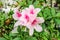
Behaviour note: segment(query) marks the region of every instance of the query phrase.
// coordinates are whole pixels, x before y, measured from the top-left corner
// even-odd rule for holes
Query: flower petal
[[[18,20],[14,25],[14,27],[16,27],[20,25],[21,26],[26,26],[26,22],[24,21],[22,21]]]
[[[16,27],[20,25],[20,21],[17,21],[14,25],[14,27]]]
[[[19,27],[16,27],[10,32],[14,33],[18,33],[17,28]]]
[[[37,17],[37,19],[39,23],[43,23],[44,22],[44,18],[42,17]]]
[[[39,25],[37,25],[34,27],[37,32],[41,32],[42,31],[42,27]]]
[[[22,15],[19,11],[15,11],[13,15],[12,15],[15,20],[19,20],[19,19]]]
[[[19,9],[19,5],[18,7],[12,8],[10,9],[13,10],[15,12]]]
[[[31,5],[30,4],[29,9],[34,9],[34,7],[35,6]]]
[[[32,36],[34,32],[34,30],[35,29],[31,28],[29,30],[29,35]]]
[[[36,8],[34,11],[36,15],[38,13],[42,10],[40,8]]]
[[[11,15],[13,16],[14,20],[18,20],[18,17],[17,19],[16,14]]]

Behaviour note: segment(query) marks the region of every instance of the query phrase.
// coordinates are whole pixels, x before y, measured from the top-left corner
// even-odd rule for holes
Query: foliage
[[[28,35],[28,31],[27,32],[22,31],[21,28],[19,26],[18,29],[17,29],[19,33],[14,34],[10,32],[12,31],[13,27],[14,26],[15,20],[13,20],[12,15],[13,13],[12,9],[9,13],[6,14],[6,13],[3,12],[0,12],[0,36],[1,37],[0,40],[60,40],[60,27],[59,26],[60,25],[60,12],[58,12],[54,8],[46,6],[46,7],[43,7],[43,5],[41,5],[44,2],[44,0],[40,1],[38,0],[33,1],[33,0],[28,0],[26,1],[26,0],[23,0],[22,2],[20,2],[18,0],[19,6],[21,6],[21,9],[25,8],[25,7],[28,7],[30,4],[33,4],[35,7],[38,7],[41,8],[41,12],[38,14],[39,17],[44,17],[45,20],[45,22],[42,24],[42,27],[43,27],[43,31],[39,33],[36,32],[34,32],[34,35],[33,36],[30,36]],[[40,3],[40,2],[42,2]],[[43,7],[43,8],[42,7]],[[27,30],[28,30],[28,29]]]

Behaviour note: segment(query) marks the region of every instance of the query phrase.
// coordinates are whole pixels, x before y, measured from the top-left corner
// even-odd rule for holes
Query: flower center
[[[19,17],[23,16],[18,12],[17,11],[17,16]]]
[[[36,18],[34,21],[33,19],[32,25],[36,25],[37,21]]]
[[[26,19],[28,23],[29,20],[29,16],[27,15],[25,15],[25,19]]]
[[[30,12],[32,14],[34,14],[33,8]]]

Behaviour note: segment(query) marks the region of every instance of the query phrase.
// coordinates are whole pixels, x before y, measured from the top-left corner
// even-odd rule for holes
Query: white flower
[[[4,13],[9,13],[9,12],[11,9],[8,5],[7,8],[2,8],[2,11],[6,12]]]
[[[11,5],[15,3],[16,2],[12,0],[8,0],[8,3]]]

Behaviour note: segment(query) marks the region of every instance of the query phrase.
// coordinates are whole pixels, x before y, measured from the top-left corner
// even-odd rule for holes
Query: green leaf
[[[25,40],[37,40],[36,37],[29,37]]]
[[[43,37],[44,40],[49,40],[45,37]]]
[[[60,37],[57,39],[60,40]]]
[[[21,38],[19,37],[14,38],[16,39],[12,39],[15,40],[21,40]]]
[[[0,40],[7,40],[4,38],[0,37]]]
[[[17,30],[20,34],[21,32],[21,30],[20,25]]]
[[[35,7],[39,7],[41,6],[37,4],[39,4],[39,1],[35,1],[34,4]]]
[[[39,13],[38,14],[38,15],[36,16],[41,17],[43,16],[41,12]]]
[[[50,9],[48,8],[44,8],[46,9],[42,9],[44,10],[43,13],[44,18],[48,19],[47,18],[49,19],[51,16]]]
[[[33,0],[27,0],[28,5],[32,4]]]
[[[55,16],[55,9],[53,8],[51,8],[51,12],[52,16]]]
[[[18,1],[20,6],[24,6],[26,4],[26,0],[22,0],[23,2]]]
[[[58,13],[57,12],[56,17],[60,17],[60,13]]]
[[[0,6],[3,6],[3,4],[0,0]]]
[[[7,34],[3,34],[3,36],[7,39],[9,39],[9,36]]]
[[[60,24],[60,19],[56,18],[55,21],[57,24]]]
[[[9,36],[12,37],[17,36],[17,34],[15,33],[10,33]]]

